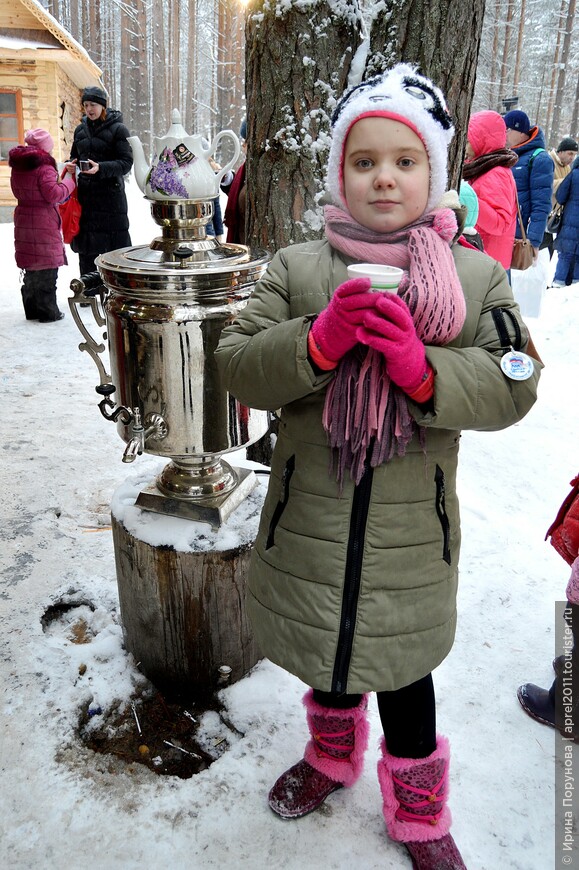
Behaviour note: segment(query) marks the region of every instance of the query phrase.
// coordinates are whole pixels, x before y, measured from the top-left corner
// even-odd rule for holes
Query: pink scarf
[[[439,209],[425,214],[415,222],[394,233],[377,233],[357,223],[348,212],[335,206],[325,206],[326,236],[333,247],[357,261],[393,265],[407,270],[397,293],[408,304],[418,335],[425,344],[444,345],[460,334],[466,315],[465,299],[449,245],[457,231],[456,217],[451,209]],[[359,344],[339,362],[336,374],[327,391],[323,415],[323,424],[334,452],[337,479],[341,487],[346,467],[356,485],[361,479],[368,461],[372,468],[390,460],[394,454],[403,456],[416,427],[408,408],[406,395],[389,380],[383,354]]]

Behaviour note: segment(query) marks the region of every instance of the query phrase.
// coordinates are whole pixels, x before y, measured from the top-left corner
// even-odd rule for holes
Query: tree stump
[[[260,658],[245,609],[245,587],[251,549],[251,544],[224,551],[179,552],[171,546],[153,546],[135,537],[113,514],[112,525],[121,615],[125,645],[139,664],[139,668],[164,695],[176,698],[208,695],[225,682],[234,682],[244,676]]]

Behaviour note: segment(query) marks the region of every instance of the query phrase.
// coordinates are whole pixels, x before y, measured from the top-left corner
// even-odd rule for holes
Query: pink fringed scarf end
[[[404,394],[391,382],[387,374],[383,355],[372,349],[358,346],[341,360],[335,377],[327,391],[322,421],[328,436],[329,445],[333,449],[332,466],[342,490],[345,470],[349,468],[350,476],[356,485],[361,481],[367,460],[372,468],[390,460],[394,455],[403,456],[407,446],[413,436],[415,428]]]

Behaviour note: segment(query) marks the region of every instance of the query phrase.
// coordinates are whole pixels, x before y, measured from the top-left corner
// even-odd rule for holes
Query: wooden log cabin
[[[53,155],[57,161],[63,161],[69,156],[74,130],[82,115],[80,97],[83,87],[95,85],[102,86],[100,69],[90,58],[84,49],[43,7],[38,0],[0,0],[0,222],[11,221],[15,204],[10,188],[10,172],[7,161],[9,150],[19,144],[23,144],[25,131],[39,126],[49,131],[55,142]]]

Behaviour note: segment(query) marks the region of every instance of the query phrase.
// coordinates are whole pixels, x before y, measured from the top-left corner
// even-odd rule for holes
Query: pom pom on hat
[[[526,135],[530,132],[531,126],[529,118],[522,110],[511,110],[504,115],[504,121],[507,129],[511,129]]]
[[[53,149],[54,143],[50,134],[45,130],[41,128],[35,128],[25,133],[25,141],[28,146],[37,147],[49,152]]]
[[[393,118],[407,124],[421,139],[427,152],[430,166],[430,187],[427,210],[434,208],[446,190],[447,182],[447,157],[448,147],[454,135],[454,128],[442,92],[426,77],[416,72],[413,66],[406,64],[398,64],[391,69],[371,78],[348,91],[337,105],[332,118],[332,135],[327,174],[327,185],[335,204],[343,203],[342,182],[344,145],[352,125],[365,116],[374,115]]]
[[[578,152],[579,147],[577,141],[570,137],[564,137],[560,143],[557,148],[557,153],[565,151],[569,151]]]
[[[84,89],[81,98],[81,103],[90,102],[99,104],[106,108],[107,107],[108,97],[104,90],[96,86],[91,86]]]

